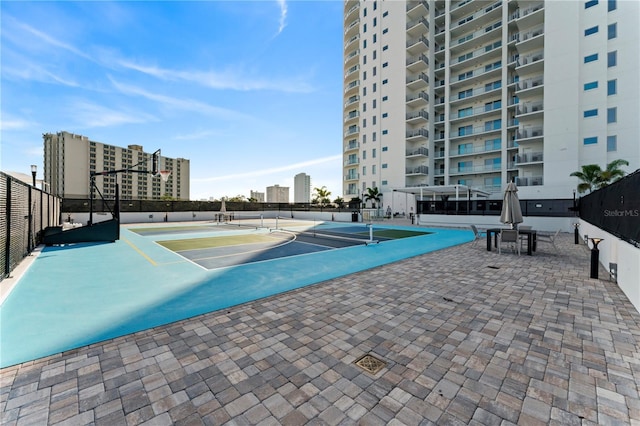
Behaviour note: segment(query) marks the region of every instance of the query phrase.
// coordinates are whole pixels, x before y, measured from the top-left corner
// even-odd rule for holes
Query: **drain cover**
[[[355,361],[355,364],[364,370],[374,375],[380,371],[380,370],[386,366],[386,363],[378,359],[371,355],[367,354]]]

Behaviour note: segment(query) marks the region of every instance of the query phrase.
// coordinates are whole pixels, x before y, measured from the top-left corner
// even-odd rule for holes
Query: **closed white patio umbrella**
[[[500,221],[505,224],[509,224],[512,230],[515,228],[517,224],[523,222],[523,218],[518,196],[517,193],[518,189],[514,182],[510,182],[506,187],[504,197],[501,214]]]

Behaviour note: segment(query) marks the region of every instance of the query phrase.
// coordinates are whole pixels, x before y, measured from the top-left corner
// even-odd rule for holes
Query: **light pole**
[[[591,243],[591,253],[590,274],[590,278],[598,279],[599,259],[599,253],[598,244],[604,239],[600,238],[588,238]]]
[[[36,179],[37,169],[37,165],[31,165],[32,183],[33,186],[36,187]]]

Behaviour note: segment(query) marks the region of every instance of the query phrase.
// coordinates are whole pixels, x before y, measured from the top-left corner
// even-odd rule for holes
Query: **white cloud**
[[[72,106],[73,116],[78,121],[78,127],[90,128],[93,127],[105,127],[133,123],[145,123],[155,121],[159,121],[155,117],[149,114],[128,110],[124,108],[112,109],[100,105],[94,104],[84,101],[79,101]]]
[[[286,0],[277,0],[278,6],[279,4],[280,12],[279,27],[277,33],[278,34],[282,33],[282,32],[286,26],[286,21],[288,9]]]
[[[207,115],[220,117],[230,119],[247,119],[251,118],[242,113],[224,108],[217,107],[192,99],[182,99],[155,93],[148,91],[142,88],[117,82],[113,79],[110,80],[117,90],[126,95],[133,96],[139,96],[171,108],[201,113]]]
[[[250,172],[235,174],[231,174],[220,176],[201,178],[192,178],[191,182],[213,182],[227,180],[235,180],[246,179],[254,177],[271,175],[283,172],[285,171],[298,170],[317,165],[327,163],[338,161],[342,159],[342,155],[335,155],[333,156],[320,158],[297,163],[279,167],[259,170],[255,170]]]
[[[293,78],[284,80],[276,80],[270,81],[250,76],[244,76],[240,70],[231,70],[223,72],[210,71],[176,70],[163,68],[156,66],[142,65],[126,60],[121,60],[117,63],[122,67],[136,71],[166,81],[184,81],[214,89],[225,90],[247,91],[262,90],[272,90],[289,93],[310,93],[314,91],[314,88],[302,79]]]

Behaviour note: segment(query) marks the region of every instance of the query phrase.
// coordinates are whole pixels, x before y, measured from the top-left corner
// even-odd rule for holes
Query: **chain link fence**
[[[25,183],[0,171],[0,280],[6,278],[10,273],[33,249],[39,242],[42,230],[49,226],[55,226],[59,224],[61,199]]]

